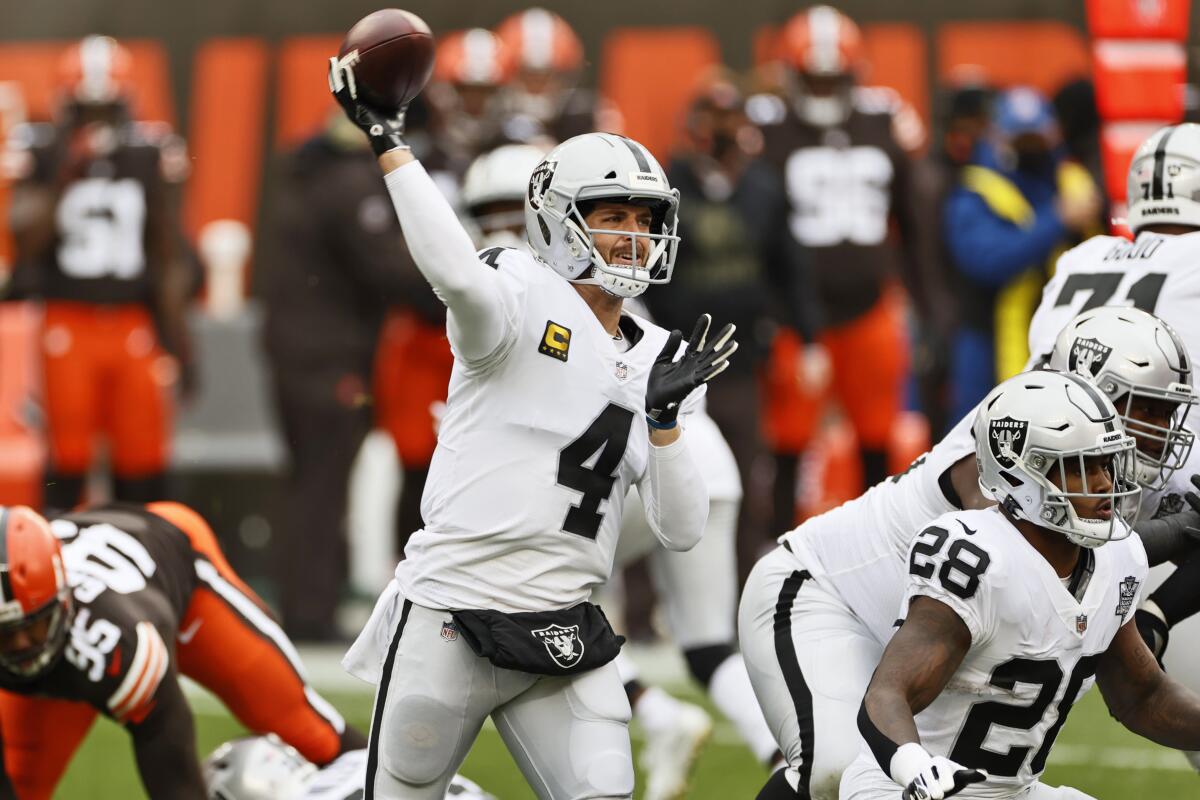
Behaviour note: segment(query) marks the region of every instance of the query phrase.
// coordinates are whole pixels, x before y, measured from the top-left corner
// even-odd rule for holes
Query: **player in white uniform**
[[[740,609],[740,636],[755,690],[789,764],[788,772],[773,776],[760,798],[835,797],[842,770],[859,752],[855,719],[860,699],[894,626],[906,579],[906,557],[913,538],[931,519],[959,508],[980,508],[992,503],[979,493],[973,440],[967,419],[904,473],[875,486],[863,496],[807,522],[781,538],[782,546],[759,562],[748,581]],[[1182,428],[1186,410],[1194,403],[1190,362],[1172,330],[1154,316],[1131,308],[1088,311],[1065,327],[1050,363],[1097,381],[1121,406],[1148,456],[1158,456],[1157,467],[1143,469],[1140,476],[1147,488],[1159,491],[1165,480],[1180,481],[1178,466],[1192,436]],[[1184,552],[1195,545],[1183,529],[1200,521],[1191,510],[1137,522],[1156,563]]]
[[[688,419],[689,445],[710,498],[708,519],[701,542],[685,553],[662,548],[651,530],[635,488],[626,502],[614,563],[617,569],[649,556],[652,579],[672,638],[683,651],[691,674],[732,722],[758,760],[770,765],[779,752],[755,699],[742,657],[736,651],[735,619],[737,598],[736,561],[734,551],[736,524],[742,489],[736,463],[719,429],[699,403]],[[686,790],[690,771],[714,724],[703,708],[677,699],[659,687],[644,685],[634,662],[623,653],[615,660],[633,711],[646,737],[640,760],[645,777],[644,800],[682,797]],[[464,176],[462,199],[480,247],[525,247],[524,200],[530,175],[545,155],[545,150],[531,145],[505,144],[477,157]],[[624,308],[649,320],[650,316],[639,299],[627,299]]]
[[[986,510],[949,513],[930,524],[914,541],[909,558],[903,623],[888,645],[863,700],[858,722],[867,746],[842,777],[843,800],[895,800],[900,789],[907,800],[939,800],[944,797],[1082,800],[1088,796],[1074,789],[1046,787],[1037,781],[1071,707],[1096,682],[1112,714],[1131,730],[1169,747],[1194,748],[1200,744],[1200,699],[1161,672],[1131,621],[1148,573],[1145,551],[1119,512],[1140,489],[1131,479],[1136,443],[1124,432],[1113,404],[1090,383],[1072,374],[1043,371],[1020,374],[994,389],[980,407],[974,428],[982,485],[1000,505]]]
[[[209,800],[362,800],[364,778],[368,757],[368,750],[353,750],[347,752],[323,768],[319,768],[274,735],[239,738],[222,744],[207,757],[202,766]],[[446,793],[446,800],[497,800],[472,781],[456,774]]]
[[[423,529],[414,533],[393,579],[343,663],[351,673],[377,684],[364,797],[439,800],[489,714],[539,798],[631,798],[634,785],[627,725],[631,713],[612,660],[621,643],[589,597],[609,577],[626,491],[637,483],[652,525],[664,547],[688,550],[702,535],[708,500],[677,419],[686,397],[722,370],[735,347],[730,325],[710,339],[704,316],[678,359],[682,336],[621,312],[622,299],[669,280],[675,254],[678,193],[670,189],[661,167],[640,144],[612,134],[586,134],[555,148],[531,175],[526,201],[527,236],[534,252],[495,248],[476,255],[469,237],[403,140],[403,109],[384,112],[357,101],[352,63],[331,59],[330,87],[350,118],[365,132],[376,152],[414,260],[448,310],[448,335],[455,358],[448,399],[422,503]]]

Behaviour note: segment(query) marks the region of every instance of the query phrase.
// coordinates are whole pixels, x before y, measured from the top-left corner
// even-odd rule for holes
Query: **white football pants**
[[[788,765],[790,784],[806,788],[812,800],[837,800],[843,770],[859,755],[861,739],[855,721],[867,687],[884,649],[821,577],[812,578],[802,561],[781,546],[757,562],[745,586],[739,610],[738,625],[741,649],[757,699]],[[897,800],[898,792],[888,799]]]
[[[498,668],[475,654],[452,627],[449,612],[428,609],[395,597],[394,613],[375,613],[368,625],[389,625],[388,645],[379,676],[368,749],[366,800],[441,800],[489,714],[517,764],[540,800],[626,799],[632,797],[634,777],[628,727],[632,712],[614,663],[574,677],[547,677]],[[359,641],[377,640],[378,632],[365,629]]]

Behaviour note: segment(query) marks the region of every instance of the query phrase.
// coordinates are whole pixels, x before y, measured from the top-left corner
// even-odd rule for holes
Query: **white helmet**
[[[511,234],[512,228],[524,228],[525,212],[519,208],[509,211],[488,210],[487,206],[497,203],[520,204],[524,202],[531,174],[546,155],[545,149],[525,144],[507,144],[480,155],[471,163],[464,177],[461,200],[480,232],[480,247],[499,246],[520,247],[524,240]]]
[[[599,285],[619,297],[635,297],[650,285],[670,282],[679,240],[676,234],[679,192],[670,188],[665,172],[644,146],[628,138],[608,133],[587,133],[567,140],[550,151],[530,176],[526,198],[525,211],[528,240],[536,256],[568,281]],[[653,213],[649,234],[589,228],[579,204],[603,199],[649,205]],[[595,249],[593,237],[597,234],[615,234],[631,238],[638,253],[647,253],[641,265],[609,265]]]
[[[1112,403],[1090,383],[1072,374],[1047,370],[1022,373],[997,386],[982,402],[973,426],[980,487],[1013,516],[1062,533],[1075,544],[1091,548],[1129,536],[1130,529],[1122,516],[1135,517],[1141,490],[1131,476],[1135,440],[1124,432]],[[1108,457],[1111,485],[1102,491],[1089,491],[1084,458]],[[1111,502],[1109,519],[1079,517],[1071,498],[1104,498]],[[1082,491],[1066,492],[1068,464],[1083,477]]]
[[[203,763],[203,772],[209,800],[293,800],[300,797],[319,769],[275,735],[270,734],[232,740],[219,746]]]
[[[1156,224],[1177,224],[1200,227],[1200,124],[1184,123],[1159,129],[1138,147],[1130,164],[1127,187],[1128,225],[1135,234],[1145,227]]]
[[[1194,435],[1183,426],[1189,411],[1198,400],[1192,386],[1192,371],[1187,351],[1172,327],[1150,313],[1131,307],[1099,307],[1081,313],[1062,329],[1049,359],[1051,369],[1074,373],[1090,381],[1113,402],[1123,421],[1125,429],[1139,441],[1140,448],[1137,452],[1137,480],[1145,489],[1161,489],[1173,473],[1185,463],[1193,445]],[[1165,427],[1135,419],[1131,413],[1135,398],[1177,403],[1169,425]]]

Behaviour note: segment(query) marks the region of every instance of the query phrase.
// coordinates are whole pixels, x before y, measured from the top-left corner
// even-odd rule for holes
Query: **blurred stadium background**
[[[133,105],[138,119],[166,122],[186,139],[191,171],[183,190],[181,228],[208,276],[188,314],[195,343],[198,391],[176,418],[170,466],[171,494],[202,512],[212,523],[236,568],[270,601],[279,598],[274,579],[287,455],[260,341],[263,314],[254,292],[256,271],[277,254],[261,242],[285,153],[319,130],[332,108],[325,85],[325,62],[350,24],[377,6],[356,0],[346,2],[81,0],[29,3],[0,0],[0,137],[23,122],[51,120],[58,97],[58,62],[64,49],[83,35],[100,33],[117,37],[133,54]],[[868,66],[860,82],[894,89],[929,132],[913,159],[939,157],[950,89],[968,79],[998,89],[1027,84],[1050,96],[1077,79],[1092,79],[1099,118],[1097,176],[1119,219],[1127,160],[1138,142],[1159,123],[1195,117],[1196,14],[1188,0],[926,0],[916,3],[847,0],[836,5],[862,26]],[[803,4],[773,0],[692,0],[686,3],[546,2],[575,28],[584,44],[583,84],[593,86],[619,109],[626,134],[644,143],[665,163],[681,142],[683,119],[702,72],[721,63],[744,75],[778,57],[776,31]],[[1101,798],[1197,796],[1196,778],[1182,757],[1136,739],[1110,721],[1094,692],[1074,713],[1051,760],[1048,783],[1066,782]],[[0,504],[40,504],[47,449],[42,426],[37,307],[29,302],[0,302]],[[344,630],[351,633],[391,569],[393,501],[401,482],[387,437],[371,436],[358,459],[363,479],[352,485],[349,578],[343,592]],[[127,743],[113,725],[101,723],[74,764],[58,796],[69,799],[141,797]],[[845,430],[834,418],[815,438],[807,458],[802,512],[816,511],[857,492],[856,467],[846,466]],[[763,774],[727,726],[719,727],[697,770],[693,798],[751,796]],[[527,4],[510,0],[442,2],[414,0],[403,5],[427,20],[436,35],[471,27],[490,27]],[[531,797],[493,730],[487,730],[463,771],[504,800]],[[336,645],[306,647],[317,684],[359,724],[368,723],[371,695],[338,672]],[[634,651],[647,672],[684,696],[703,702],[673,650],[640,642]],[[204,752],[239,730],[217,704],[196,692],[199,743]],[[888,463],[894,468],[931,436],[923,404],[913,399],[906,419],[917,427]],[[0,297],[16,253],[0,221]],[[88,485],[93,499],[108,495],[103,479]],[[0,179],[0,220],[4,220],[9,192]],[[1173,641],[1191,640],[1184,626]]]

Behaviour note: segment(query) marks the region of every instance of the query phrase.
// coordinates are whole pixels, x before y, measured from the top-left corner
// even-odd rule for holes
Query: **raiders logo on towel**
[[[579,627],[575,625],[565,627],[553,624],[548,627],[531,631],[532,635],[541,641],[549,654],[558,665],[565,669],[572,667],[582,658],[584,650],[583,644],[579,638]]]

